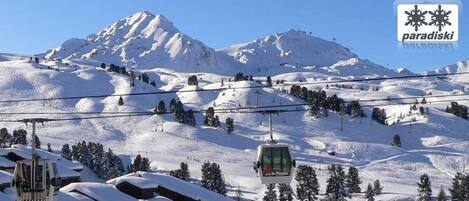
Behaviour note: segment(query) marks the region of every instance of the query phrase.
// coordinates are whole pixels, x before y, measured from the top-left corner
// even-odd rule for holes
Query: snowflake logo
[[[441,31],[443,26],[450,25],[452,24],[449,21],[449,15],[450,15],[452,11],[447,11],[443,10],[441,5],[438,5],[438,9],[434,11],[430,11],[429,13],[431,14],[431,22],[428,24],[431,25],[437,26],[439,31]]]
[[[418,31],[418,28],[423,25],[428,25],[426,21],[425,20],[425,15],[429,12],[427,11],[423,11],[419,9],[417,5],[415,5],[414,9],[410,11],[405,11],[405,14],[407,14],[407,22],[404,24],[407,26],[413,26],[415,29],[415,31]]]

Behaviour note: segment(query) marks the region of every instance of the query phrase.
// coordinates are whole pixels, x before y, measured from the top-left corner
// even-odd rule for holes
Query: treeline
[[[296,171],[295,179],[296,181],[296,191],[293,191],[290,185],[288,184],[267,185],[264,197],[263,198],[264,201],[290,201],[295,199],[302,201],[319,200],[320,188],[316,173],[312,167],[307,165],[299,165]],[[347,174],[341,166],[337,165],[331,165],[328,169],[329,173],[324,200],[333,201],[340,201],[348,199],[346,198],[351,198],[353,193],[361,193],[362,191],[359,185],[362,183],[358,169],[349,166]],[[383,188],[378,180],[376,180],[371,187],[370,197],[374,197],[376,195],[381,194]],[[279,190],[277,194],[276,188]]]
[[[1,128],[0,131],[0,145],[2,148],[11,147],[11,146],[16,144],[23,145],[28,145],[27,136],[27,131],[23,129],[20,129],[14,130],[12,134],[9,133],[7,128]],[[41,143],[38,136],[36,134],[35,137],[35,147],[39,149],[41,148]]]
[[[451,200],[447,195],[444,189],[441,186],[440,190],[436,196],[433,195],[430,178],[428,174],[424,174],[420,176],[419,182],[417,182],[417,200],[422,201],[429,201],[433,200],[442,201],[450,200],[455,201],[462,201],[469,200],[469,175],[465,175],[458,172],[454,177],[452,181],[451,187],[449,189]]]
[[[447,105],[446,112],[449,113],[450,113],[467,120],[468,118],[468,107],[463,105],[460,105],[456,102],[451,102],[451,103],[448,107]]]
[[[174,114],[176,122],[185,124],[193,126],[196,126],[196,121],[194,113],[192,110],[185,110],[184,105],[181,101],[177,101],[174,98],[170,100],[169,111]],[[215,111],[213,107],[209,107],[205,112],[204,123],[203,121],[204,126],[215,127],[219,127],[220,123],[219,116],[215,115]],[[162,99],[154,108],[154,112],[157,114],[165,114],[168,112],[165,103]],[[234,120],[229,117],[225,119],[226,125],[225,130],[229,133],[234,132]]]
[[[134,72],[130,70],[126,70],[128,69],[125,67],[119,66],[114,64],[110,64],[107,68],[105,63],[102,63],[100,67],[103,69],[107,70],[109,72],[119,73],[127,76],[132,77]],[[151,80],[150,79],[148,75],[149,74],[143,73],[136,76],[136,79],[140,80],[155,87],[156,87],[156,85],[155,81]]]
[[[310,113],[314,116],[320,116],[322,109],[322,114],[327,117],[328,113],[328,110],[330,110],[347,114],[353,117],[366,117],[366,115],[362,109],[358,101],[351,101],[350,103],[346,104],[344,100],[336,95],[335,94],[331,96],[327,96],[326,92],[322,90],[316,91],[310,90],[305,87],[302,87],[298,85],[293,85],[290,90],[290,94],[301,99],[310,105]]]
[[[90,168],[97,176],[103,179],[111,179],[122,175],[126,172],[124,168],[123,164],[121,160],[118,156],[113,153],[111,149],[105,151],[102,144],[98,143],[81,141],[70,147],[69,144],[64,144],[62,148],[61,153],[62,157],[69,160],[75,160]]]

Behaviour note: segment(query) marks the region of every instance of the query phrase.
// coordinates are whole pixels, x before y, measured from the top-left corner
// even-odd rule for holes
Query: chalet
[[[159,195],[172,200],[185,201],[217,201],[232,200],[227,197],[208,190],[199,186],[179,179],[168,175],[155,173],[137,172],[138,173],[133,173],[107,181],[108,184],[113,184],[118,190],[138,199],[150,199],[150,196]]]
[[[100,183],[84,182],[78,183],[73,183],[61,188],[60,190],[62,193],[75,194],[79,194],[88,198],[94,201],[136,201],[137,199],[118,190],[112,185]]]
[[[42,158],[51,160],[55,162],[56,164],[58,176],[61,181],[61,187],[65,186],[73,182],[80,182],[80,175],[77,171],[81,171],[82,166],[74,163],[61,157],[60,155],[48,152],[44,150],[38,149],[37,151],[38,155]],[[0,148],[0,158],[0,162],[5,159],[15,164],[18,160],[31,159],[32,155],[31,149],[24,146],[15,145],[14,147],[8,148]],[[11,169],[5,169],[13,174],[14,167]]]

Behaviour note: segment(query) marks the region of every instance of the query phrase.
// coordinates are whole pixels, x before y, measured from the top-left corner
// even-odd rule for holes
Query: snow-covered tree
[[[465,200],[466,196],[465,191],[464,181],[466,180],[465,177],[465,176],[458,172],[453,179],[451,189],[449,190],[452,198],[452,200],[456,201],[461,200]],[[468,188],[469,190],[469,186],[465,188]]]
[[[266,189],[265,194],[263,198],[263,201],[277,201],[277,194],[275,188],[275,184],[268,184],[267,186],[266,184]]]
[[[201,170],[202,174],[202,178],[201,182],[202,186],[203,187],[209,190],[216,192],[220,194],[225,195],[227,191],[226,188],[222,174],[222,172],[219,165],[215,163],[210,163],[208,162],[203,164]]]
[[[166,106],[164,101],[162,100],[160,100],[158,105],[155,109],[155,113],[160,114],[166,113]]]
[[[281,201],[292,201],[294,198],[293,191],[290,185],[288,184],[278,184],[277,188],[278,188],[279,193],[278,200]]]
[[[41,143],[39,138],[36,134],[34,137],[35,137],[35,142],[34,140],[35,146],[35,148],[40,149],[41,149]]]
[[[311,166],[303,165],[299,165],[296,172],[295,179],[297,183],[296,189],[297,199],[302,201],[305,200],[316,200],[319,193],[319,184],[314,170]]]
[[[228,133],[232,133],[234,130],[234,120],[232,118],[228,117],[227,119],[226,117],[226,130]]]
[[[178,178],[185,181],[189,181],[190,175],[187,163],[182,162],[180,165],[180,168],[176,170],[171,170],[170,173],[171,176]]]
[[[173,99],[175,98],[171,99],[170,104],[170,110],[173,114],[175,111],[175,110],[177,103],[175,99]]]
[[[193,85],[197,86],[198,84],[198,80],[196,75],[191,75],[193,76],[189,76],[188,79],[188,85]]]
[[[418,190],[417,200],[420,201],[430,201],[431,199],[432,192],[431,187],[431,183],[428,175],[427,174],[423,174],[420,178],[420,182],[418,184],[417,182],[418,188],[417,192]]]
[[[330,177],[327,180],[326,194],[327,200],[342,201],[346,200],[346,196],[347,198],[349,196],[344,183],[345,177],[345,172],[344,172],[342,167],[341,166],[331,165],[329,168],[329,173]]]
[[[49,143],[47,143],[47,151],[52,153],[53,152],[51,146],[51,144]]]
[[[375,195],[374,189],[373,188],[371,184],[368,184],[365,194],[365,196],[367,199],[367,201],[375,201],[374,197]]]
[[[61,156],[66,159],[71,160],[72,158],[72,154],[70,149],[69,144],[64,144],[62,147],[61,152]]]
[[[118,100],[118,101],[117,105],[120,106],[124,105],[124,101],[122,97],[120,96]]]
[[[392,146],[393,145],[399,147],[403,146],[402,145],[401,143],[401,139],[399,135],[398,134],[394,135],[393,140]]]
[[[27,145],[27,131],[23,129],[17,129],[19,130],[14,130],[11,142],[12,144],[16,144]]]
[[[440,189],[440,190],[437,197],[437,201],[445,201],[447,200],[445,191],[444,190],[441,186]]]
[[[373,182],[373,188],[376,196],[377,195],[378,195],[382,193],[383,188],[380,183],[380,180],[378,179]]]
[[[347,176],[346,177],[346,186],[348,190],[349,193],[360,193],[361,191],[360,185],[362,182],[359,176],[359,173],[357,169],[353,167],[349,167]]]
[[[218,116],[215,115],[215,112],[213,107],[209,107],[206,111],[204,122],[204,125],[207,126],[213,127],[217,127],[221,124],[220,123]]]
[[[11,143],[12,137],[10,133],[8,132],[7,128],[1,128],[0,131],[0,146],[2,147],[6,147],[10,145]]]

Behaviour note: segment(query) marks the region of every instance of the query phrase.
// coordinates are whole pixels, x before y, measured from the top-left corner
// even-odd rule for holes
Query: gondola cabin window
[[[262,173],[264,177],[286,176],[290,176],[291,172],[291,157],[289,152],[288,147],[265,147],[263,150],[261,163]]]

